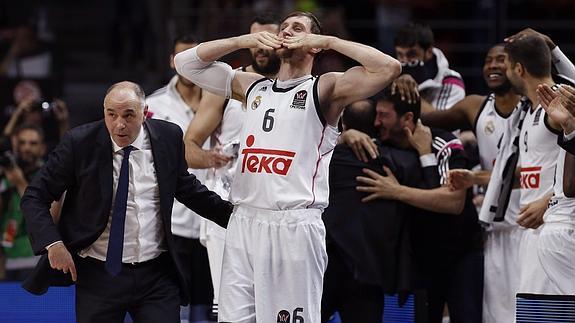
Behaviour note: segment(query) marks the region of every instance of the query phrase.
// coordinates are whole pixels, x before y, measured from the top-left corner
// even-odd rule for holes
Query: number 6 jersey
[[[327,207],[329,194],[328,183],[328,171],[330,159],[339,134],[336,128],[326,123],[319,105],[318,88],[319,77],[308,76],[284,82],[264,78],[252,84],[246,92],[246,115],[240,139],[239,160],[231,191],[231,201],[235,204],[242,204],[261,209],[278,210],[313,208],[323,209]]]

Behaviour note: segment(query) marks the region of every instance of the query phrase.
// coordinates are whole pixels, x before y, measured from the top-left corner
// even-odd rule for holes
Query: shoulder
[[[465,89],[464,81],[459,73],[453,70],[449,69],[447,69],[444,74],[442,80],[442,85],[451,85],[457,88]]]
[[[159,119],[147,119],[145,122],[148,126],[156,130],[167,133],[182,133],[182,131],[180,127],[176,124],[171,122]]]
[[[105,124],[103,120],[92,122],[86,124],[80,125],[69,130],[65,135],[65,137],[72,138],[76,140],[82,140],[86,138],[89,138],[96,135],[101,131],[105,130]]]
[[[436,128],[431,128],[432,136],[432,148],[435,152],[439,152],[449,148],[452,150],[463,150],[463,145],[461,141],[452,133],[444,130]]]

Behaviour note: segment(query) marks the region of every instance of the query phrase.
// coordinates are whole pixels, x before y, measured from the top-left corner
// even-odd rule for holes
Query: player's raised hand
[[[319,49],[327,49],[329,46],[329,42],[330,36],[327,36],[315,34],[302,34],[294,36],[287,36],[282,39],[282,45],[288,49],[303,48],[304,50]]]
[[[536,36],[542,38],[550,49],[551,50],[556,47],[556,46],[550,37],[546,35],[536,31],[530,28],[526,28],[515,34],[504,39],[505,42],[512,42],[518,39],[520,39],[526,36]]]
[[[411,75],[407,74],[403,74],[396,79],[392,84],[392,95],[398,92],[401,96],[401,101],[407,101],[409,104],[417,102],[418,97],[419,99],[418,85]]]
[[[558,90],[555,91],[546,84],[540,84],[537,89],[537,94],[543,107],[550,119],[561,126],[566,133],[569,133],[575,129],[575,117],[572,112],[575,112],[575,89],[572,88],[565,85],[561,85]]]
[[[256,48],[268,50],[272,50],[279,49],[282,45],[282,40],[275,34],[266,31],[262,31],[257,33],[247,34],[237,37],[238,41],[239,47],[244,48]]]

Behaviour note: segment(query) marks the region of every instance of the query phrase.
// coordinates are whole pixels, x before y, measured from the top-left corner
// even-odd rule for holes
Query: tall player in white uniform
[[[505,50],[508,55],[506,60],[507,68],[507,75],[515,91],[524,95],[529,99],[532,105],[524,119],[519,138],[519,184],[521,188],[520,199],[520,212],[517,223],[528,229],[524,234],[520,247],[520,282],[518,292],[523,293],[543,293],[546,289],[546,282],[535,279],[539,274],[537,265],[537,246],[539,235],[539,228],[543,221],[543,216],[552,193],[555,169],[560,148],[557,144],[558,126],[548,118],[545,111],[539,102],[536,90],[540,84],[554,85],[551,75],[551,54],[544,40],[534,35],[529,35],[514,40],[506,45]]]
[[[562,149],[560,149],[555,176],[554,193],[544,217],[544,223],[541,228],[539,242],[537,248],[537,254],[540,261],[534,265],[539,267],[541,275],[535,279],[546,281],[548,285],[547,293],[558,295],[575,295],[575,155]],[[555,93],[549,86],[542,85],[538,91],[542,104],[548,113],[550,118],[560,125],[565,134],[575,134],[575,118],[570,111],[575,111],[574,88],[565,86]]]
[[[350,103],[373,95],[389,84],[402,71],[399,62],[387,55],[371,47],[330,36],[322,36],[318,20],[312,14],[297,12],[289,15],[282,21],[278,35],[263,32],[207,42],[176,56],[176,65],[178,72],[208,90],[228,97],[232,95],[247,104],[247,114],[240,141],[240,162],[232,188],[231,199],[236,206],[226,237],[220,294],[219,322],[319,322],[323,274],[326,266],[325,229],[320,216],[328,201],[328,164],[338,135],[336,125],[343,107]],[[275,50],[282,60],[277,80],[263,79],[257,74],[232,70],[228,65],[213,61],[235,50],[255,47]],[[332,49],[355,60],[360,64],[343,73],[327,73],[319,77],[310,76],[315,56],[323,49]]]
[[[228,201],[232,182],[238,160],[238,150],[240,134],[245,116],[246,108],[240,101],[205,92],[202,97],[196,116],[187,129],[184,141],[186,146],[186,159],[190,167],[197,168],[208,168],[204,185]],[[211,221],[201,219],[200,240],[207,250],[214,293],[214,298],[211,315],[217,318],[221,267],[223,258],[226,230]],[[253,48],[249,50],[252,56],[252,64],[241,68],[244,72],[254,72],[271,79],[275,78],[279,68],[279,59],[273,50]],[[266,31],[277,34],[280,20],[272,15],[257,15],[250,26],[250,33],[256,33]],[[211,149],[202,149],[201,143],[205,141],[210,137]]]

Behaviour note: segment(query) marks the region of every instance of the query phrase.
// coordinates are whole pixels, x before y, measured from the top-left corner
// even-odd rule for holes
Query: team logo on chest
[[[307,94],[308,94],[306,90],[300,90],[295,94],[291,105],[290,104],[290,108],[297,109],[305,109],[306,104]]]
[[[251,106],[252,110],[256,110],[259,106],[261,103],[261,98],[263,98],[259,95],[255,97],[254,101],[252,101]]]
[[[493,121],[491,120],[489,120],[486,124],[484,128],[484,131],[486,135],[491,135],[495,130],[495,125]]]
[[[242,149],[242,155],[243,155],[241,172],[244,173],[248,172],[251,173],[264,173],[281,175],[285,176],[288,172],[296,153],[291,151],[257,148],[252,148],[255,142],[255,135],[249,135],[246,140],[246,144],[247,148]]]

